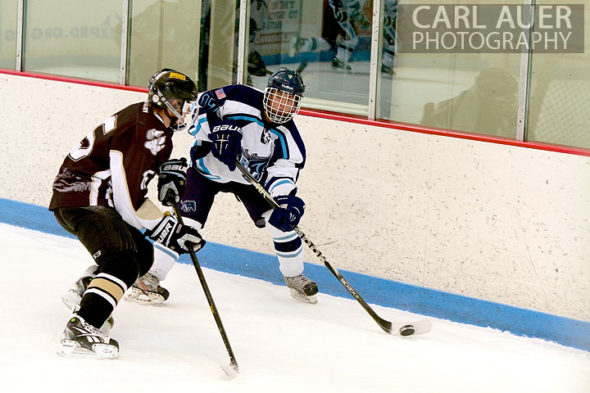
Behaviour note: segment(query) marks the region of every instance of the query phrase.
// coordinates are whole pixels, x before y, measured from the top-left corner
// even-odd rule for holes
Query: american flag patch
[[[227,97],[226,96],[223,89],[222,88],[215,90],[215,93],[218,99],[222,99]]]

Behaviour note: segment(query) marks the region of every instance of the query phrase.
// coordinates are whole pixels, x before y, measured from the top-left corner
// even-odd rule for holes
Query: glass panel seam
[[[17,8],[17,20],[16,43],[16,52],[15,71],[23,71],[23,46],[24,38],[23,40],[24,30],[24,6],[24,0],[19,0]]]
[[[240,0],[239,21],[238,30],[237,73],[236,75],[237,79],[237,83],[241,84],[245,84],[245,68],[246,46],[246,32],[248,24],[248,0]]]
[[[372,18],[371,50],[370,59],[369,90],[368,111],[368,120],[375,120],[376,116],[376,106],[377,86],[378,68],[380,51],[379,48],[380,47],[379,42],[382,6],[382,0],[375,0],[373,3]]]
[[[516,137],[517,141],[525,141],[526,137],[526,131],[528,124],[528,115],[530,95],[530,84],[532,61],[532,47],[531,43],[533,30],[533,24],[531,23],[526,32],[528,43],[529,43],[527,52],[521,52],[520,61],[518,109],[517,114]],[[536,1],[534,0],[524,0],[524,4],[529,6],[530,13],[529,14],[530,20],[534,20],[535,14],[534,8]]]
[[[125,85],[127,81],[127,67],[128,55],[129,19],[129,0],[123,0],[122,3],[121,30],[121,48],[120,71],[120,84]]]

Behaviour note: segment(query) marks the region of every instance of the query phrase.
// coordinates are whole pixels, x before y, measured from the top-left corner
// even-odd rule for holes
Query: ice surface
[[[160,307],[143,306],[123,301],[114,312],[115,324],[111,334],[121,343],[120,357],[116,360],[97,360],[62,358],[55,354],[69,312],[59,298],[92,261],[78,241],[0,223],[1,294],[0,333],[0,385],[3,392],[157,392],[255,392],[259,393],[366,392],[469,392],[586,393],[590,391],[590,353],[539,340],[519,337],[503,332],[434,319],[432,331],[426,335],[404,338],[385,334],[355,301],[319,294],[317,305],[303,304],[292,299],[287,288],[262,281],[203,269],[240,367],[240,376],[231,380],[219,366],[229,360],[193,267],[180,264],[173,269],[164,285],[172,292],[169,301]],[[379,316],[397,323],[424,318],[403,311],[373,306]]]

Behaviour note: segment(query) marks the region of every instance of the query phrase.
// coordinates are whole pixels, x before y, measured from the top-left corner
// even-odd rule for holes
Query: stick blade
[[[230,364],[220,364],[221,368],[228,377],[233,379],[239,375],[239,368],[237,364],[238,363],[232,363]]]

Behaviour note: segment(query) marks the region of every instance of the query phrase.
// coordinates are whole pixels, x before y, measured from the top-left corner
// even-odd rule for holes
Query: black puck
[[[399,330],[400,335],[403,336],[409,336],[413,334],[414,334],[415,330],[413,326],[414,325],[403,325]]]

